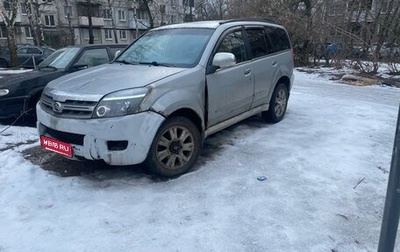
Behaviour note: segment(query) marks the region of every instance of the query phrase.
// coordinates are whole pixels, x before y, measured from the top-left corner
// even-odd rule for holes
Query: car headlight
[[[9,90],[7,89],[0,89],[0,96],[4,96],[8,94],[9,92]]]
[[[115,92],[105,96],[102,99],[96,107],[93,114],[93,118],[101,118],[122,116],[138,112],[139,107],[141,103],[147,94],[149,90],[146,88],[137,88],[133,89],[125,90]]]

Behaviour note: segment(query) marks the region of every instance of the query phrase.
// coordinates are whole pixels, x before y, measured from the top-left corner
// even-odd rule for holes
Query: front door
[[[216,70],[215,72],[206,75],[208,95],[208,126],[212,126],[218,123],[233,117],[249,110],[253,101],[254,85],[253,75],[250,62],[247,61],[248,57],[246,52],[242,29],[238,28],[227,32],[222,38],[215,53],[220,52],[229,52],[234,54],[236,58],[236,63],[234,66]]]

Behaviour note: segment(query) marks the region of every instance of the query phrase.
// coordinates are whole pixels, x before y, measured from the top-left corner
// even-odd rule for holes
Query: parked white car
[[[252,19],[247,20],[209,21],[178,24],[156,28],[143,35],[120,54],[113,63],[77,72],[53,81],[47,85],[37,106],[38,129],[43,147],[74,159],[102,160],[111,165],[129,165],[145,162],[150,170],[160,175],[169,177],[184,173],[193,166],[201,151],[203,142],[206,137],[244,119],[259,113],[268,121],[278,122],[284,118],[293,81],[293,52],[287,32],[283,27],[272,22]]]

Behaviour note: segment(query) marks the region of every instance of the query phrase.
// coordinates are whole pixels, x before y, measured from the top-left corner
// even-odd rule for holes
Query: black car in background
[[[17,58],[18,60],[17,67],[29,68],[33,68],[53,53],[56,51],[52,48],[48,47],[42,47],[27,45],[23,45],[21,46],[17,46]],[[1,52],[0,61],[0,68],[5,68],[10,67],[10,54],[8,48],[3,48]]]
[[[36,69],[24,73],[7,75],[0,79],[0,119],[16,117],[22,114],[26,114],[31,116],[35,116],[35,105],[39,100],[42,92],[47,83],[66,74],[102,64],[108,63],[113,60],[114,56],[117,51],[125,49],[127,45],[123,44],[115,44],[111,45],[80,45],[63,48],[58,50],[45,59]]]

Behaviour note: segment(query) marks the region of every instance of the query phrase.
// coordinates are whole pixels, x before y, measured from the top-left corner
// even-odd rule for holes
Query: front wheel
[[[276,123],[282,120],[286,112],[287,105],[289,96],[288,89],[286,85],[282,83],[278,83],[278,84],[275,88],[275,89],[271,98],[269,110],[261,113],[263,117],[266,121]]]
[[[173,117],[166,120],[157,133],[153,141],[149,152],[146,161],[145,160],[148,169],[157,174],[166,177],[173,177],[184,173],[190,169],[194,164],[198,157],[202,147],[202,141],[200,131],[193,122],[184,117]]]

